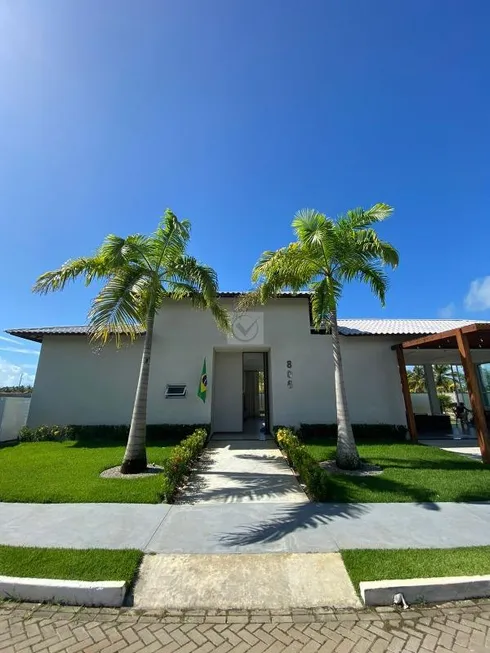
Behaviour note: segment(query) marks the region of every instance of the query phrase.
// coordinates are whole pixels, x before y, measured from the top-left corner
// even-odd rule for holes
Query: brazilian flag
[[[205,403],[206,399],[207,387],[207,383],[206,362],[206,358],[204,358],[203,366],[198,389],[197,396]]]

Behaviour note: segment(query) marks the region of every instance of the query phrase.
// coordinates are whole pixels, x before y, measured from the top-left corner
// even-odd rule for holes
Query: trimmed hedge
[[[185,477],[189,475],[193,464],[204,448],[207,440],[208,434],[207,430],[203,428],[198,428],[189,436],[182,440],[181,444],[175,447],[173,451],[164,464],[164,479],[162,493],[165,501],[171,503],[178,488],[182,483]]]
[[[310,454],[305,446],[290,428],[279,427],[275,434],[276,440],[279,446],[284,452],[290,464],[298,474],[305,485],[309,494],[313,500],[320,501],[326,501],[330,495],[330,482],[328,474],[320,467],[318,463]]]
[[[31,442],[76,440],[81,443],[103,442],[105,443],[126,444],[129,432],[129,425],[43,425],[35,428],[23,427],[19,433],[19,441],[24,442]],[[147,442],[172,441],[179,442],[191,433],[199,429],[204,429],[208,434],[210,425],[204,424],[148,424],[146,430]]]
[[[400,441],[406,439],[407,429],[405,425],[377,424],[352,424],[353,433],[356,440],[368,440],[373,441],[378,440],[395,440]],[[300,436],[302,440],[306,441],[314,439],[328,439],[337,440],[337,424],[302,424],[300,426]]]

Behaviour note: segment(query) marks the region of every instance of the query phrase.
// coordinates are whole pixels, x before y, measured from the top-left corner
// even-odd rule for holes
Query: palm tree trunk
[[[336,310],[334,310],[331,317],[332,337],[332,343],[334,363],[335,387],[337,419],[338,430],[336,460],[337,466],[342,469],[346,469],[350,470],[359,468],[361,463],[354,438],[349,414],[345,386],[339,336]]]
[[[152,343],[155,313],[154,309],[151,308],[148,315],[146,332],[137,387],[127,445],[120,471],[124,474],[132,474],[139,473],[146,470],[147,465],[146,446],[146,422],[148,389]]]

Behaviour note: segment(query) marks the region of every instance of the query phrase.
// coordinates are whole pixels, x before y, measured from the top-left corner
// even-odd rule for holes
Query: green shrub
[[[65,425],[62,426],[54,425],[47,426],[43,425],[35,428],[30,428],[26,426],[22,427],[19,432],[19,440],[22,442],[40,442],[49,441],[62,442],[66,440],[72,440],[76,439],[74,435],[73,427]]]
[[[406,440],[407,428],[403,425],[377,424],[352,424],[354,438],[359,441],[386,441],[384,440],[395,441]],[[336,440],[337,436],[337,424],[300,424],[300,434],[303,441],[322,439],[329,439]]]
[[[19,440],[25,442],[58,441],[75,440],[81,443],[106,442],[117,444],[126,444],[129,432],[129,425],[67,425],[63,426],[51,425],[43,425],[35,428],[23,427],[19,433]],[[179,442],[184,438],[198,429],[203,429],[209,432],[209,426],[205,424],[149,424],[146,429],[147,437],[147,443],[167,441],[172,442]]]
[[[198,428],[189,436],[182,440],[181,444],[176,447],[164,464],[164,480],[162,492],[165,501],[171,502],[179,485],[190,472],[193,464],[202,451],[207,441],[208,433],[205,428]]]
[[[310,454],[305,446],[294,433],[292,429],[281,427],[275,432],[277,443],[284,452],[289,462],[299,475],[303,483],[304,483],[311,498],[317,501],[323,501],[327,500],[330,494],[330,483],[328,475],[319,465]]]

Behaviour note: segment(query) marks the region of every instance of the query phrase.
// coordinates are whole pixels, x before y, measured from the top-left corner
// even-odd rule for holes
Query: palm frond
[[[321,272],[316,256],[309,248],[298,243],[293,243],[274,252],[264,252],[252,271],[252,281],[260,285],[262,302],[282,291],[288,290],[298,292],[305,288],[315,276]]]
[[[383,203],[378,203],[367,209],[360,207],[347,211],[346,214],[339,219],[338,223],[341,224],[345,223],[348,228],[353,229],[363,229],[371,225],[382,221],[390,217],[393,212],[393,207]]]
[[[121,268],[113,274],[94,299],[88,316],[89,320],[89,332],[93,340],[99,339],[104,343],[114,334],[117,346],[120,344],[121,333],[126,333],[132,340],[140,333],[140,326],[143,321],[143,308],[141,298],[142,292],[148,282],[146,276],[146,270],[135,268]]]
[[[292,226],[299,241],[308,247],[322,247],[328,237],[328,232],[332,229],[333,225],[332,221],[328,219],[325,215],[320,213],[313,209],[302,209],[296,213],[292,223]]]
[[[324,277],[321,281],[315,282],[311,285],[312,294],[311,299],[311,309],[313,325],[315,329],[325,328],[328,323],[330,323],[331,317],[339,297],[340,289],[340,285],[335,280]]]
[[[179,221],[173,212],[169,209],[167,209],[152,239],[152,260],[155,261],[158,268],[163,267],[172,262],[177,260],[185,254],[186,248],[190,238],[190,222],[186,220]]]
[[[377,259],[384,264],[388,265],[393,268],[396,268],[399,262],[399,255],[397,250],[389,243],[380,239],[374,229],[366,229],[352,233],[352,247],[367,260],[372,259]]]
[[[78,278],[84,278],[87,286],[92,280],[107,277],[110,270],[105,261],[99,257],[83,257],[67,261],[58,269],[44,273],[38,277],[33,287],[32,291],[41,295],[56,291],[63,290],[67,283],[74,281]]]
[[[186,255],[175,261],[169,267],[161,280],[169,297],[175,300],[189,299],[194,308],[210,310],[219,328],[226,332],[230,331],[231,327],[228,312],[219,301],[218,292],[218,278],[214,269],[200,262],[193,257]]]
[[[386,294],[389,284],[388,278],[381,265],[374,262],[361,263],[357,261],[353,264],[348,261],[339,267],[338,273],[341,280],[350,281],[356,280],[369,285],[373,293],[380,301],[384,307],[385,301]]]

